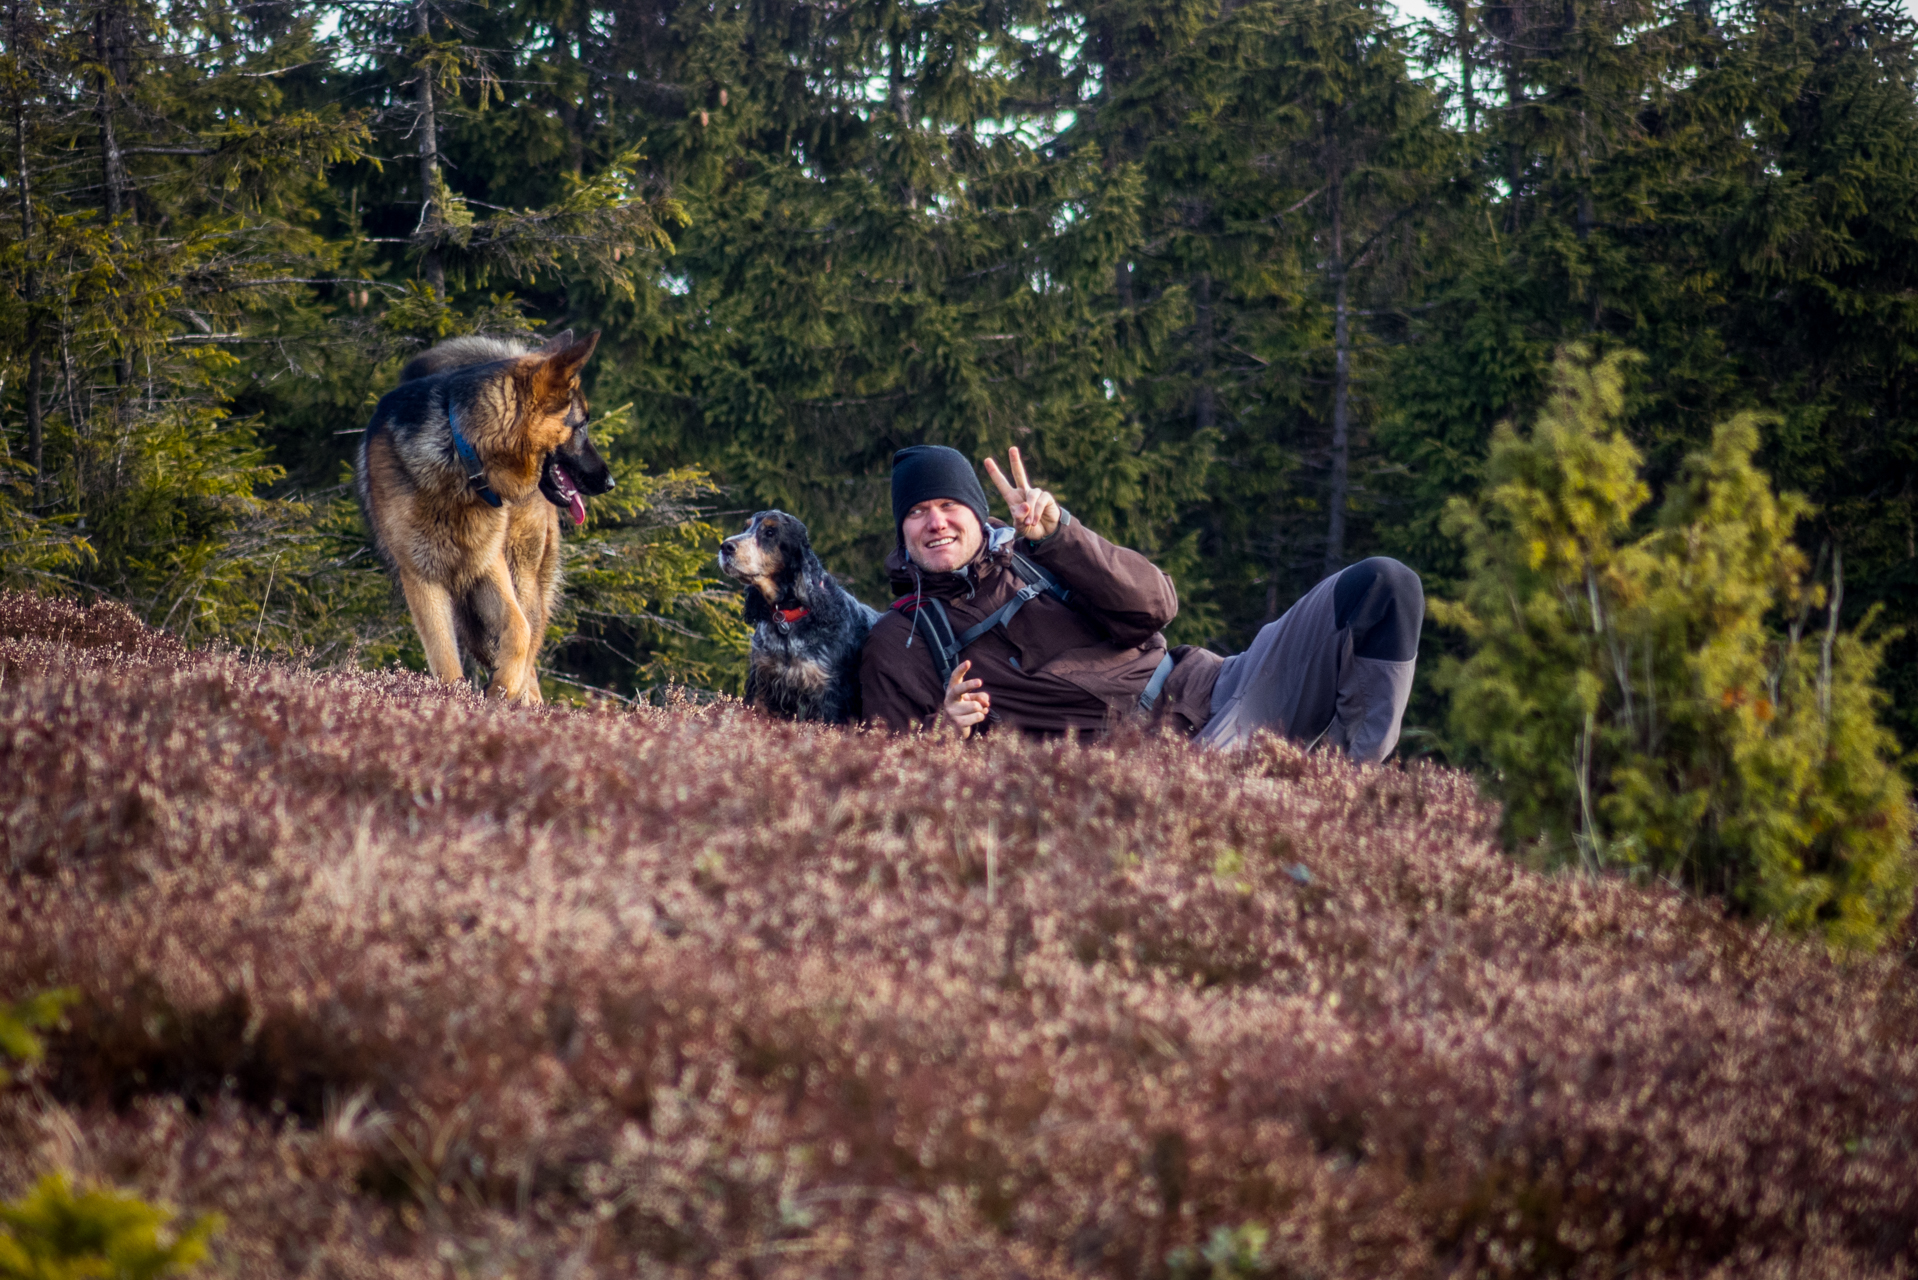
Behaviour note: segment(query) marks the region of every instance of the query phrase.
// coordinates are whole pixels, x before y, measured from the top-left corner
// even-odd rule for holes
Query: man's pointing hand
[[[959,663],[948,681],[941,710],[947,722],[959,731],[962,737],[969,737],[973,727],[984,721],[990,712],[990,695],[983,691],[983,680],[966,680],[971,663],[967,660]]]

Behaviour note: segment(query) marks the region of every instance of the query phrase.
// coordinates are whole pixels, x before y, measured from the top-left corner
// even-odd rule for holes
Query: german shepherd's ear
[[[535,375],[534,388],[537,402],[542,404],[567,398],[571,383],[596,347],[601,332],[595,330],[582,340],[571,341],[569,331],[546,345],[537,355],[542,361]]]
[[[546,356],[557,354],[573,343],[573,332],[570,328],[546,340],[535,354]]]

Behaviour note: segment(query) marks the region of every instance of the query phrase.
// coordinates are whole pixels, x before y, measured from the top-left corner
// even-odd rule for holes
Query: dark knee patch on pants
[[[1350,628],[1356,657],[1389,661],[1408,661],[1415,658],[1423,614],[1422,587],[1417,574],[1401,563],[1387,557],[1373,557],[1342,570],[1333,588],[1335,626],[1342,630]]]

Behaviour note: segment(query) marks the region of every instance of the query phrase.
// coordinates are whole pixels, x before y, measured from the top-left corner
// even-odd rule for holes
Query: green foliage
[[[1626,356],[1597,359],[1575,347],[1555,367],[1551,394],[1528,436],[1503,426],[1495,433],[1482,497],[1452,503],[1446,527],[1467,549],[1463,600],[1433,603],[1436,620],[1465,634],[1471,656],[1446,663],[1439,678],[1452,695],[1452,730],[1491,766],[1511,837],[1542,861],[1668,877],[1844,947],[1880,945],[1912,908],[1912,812],[1891,736],[1876,720],[1882,697],[1870,684],[1884,645],[1843,629],[1791,538],[1808,505],[1795,495],[1777,496],[1752,460],[1759,432],[1748,414],[1719,425],[1708,448],[1689,456],[1648,530],[1637,519],[1649,496],[1639,452],[1622,433]],[[1822,639],[1805,634],[1807,615],[1822,607],[1829,616]]]
[[[104,1189],[76,1190],[64,1174],[48,1174],[23,1198],[0,1206],[0,1280],[150,1280],[187,1271],[205,1257],[209,1240],[222,1226],[218,1215],[204,1215],[182,1224],[169,1212],[128,1195]]]
[[[1631,435],[1655,491],[1674,480],[1686,456],[1708,447],[1715,424],[1744,411],[1758,411],[1759,456],[1778,481],[1816,504],[1799,535],[1807,549],[1828,541],[1847,563],[1846,621],[1881,605],[1894,631],[1877,681],[1894,696],[1884,710],[1909,749],[1918,745],[1918,512],[1913,273],[1918,262],[1918,81],[1910,11],[1891,0],[1754,0],[1711,6],[1676,0],[1535,0],[1485,6],[1452,1],[1427,32],[1428,58],[1445,79],[1473,165],[1420,258],[1424,273],[1403,344],[1391,354],[1378,438],[1394,468],[1379,475],[1380,547],[1417,565],[1443,592],[1463,569],[1460,547],[1440,529],[1447,499],[1479,486],[1496,421],[1530,416],[1548,390],[1552,351],[1567,342],[1643,353],[1629,386]]]
[[[1121,386],[1152,440],[1208,440],[1215,457],[1205,476],[1205,501],[1187,506],[1180,525],[1206,547],[1203,627],[1186,633],[1237,647],[1367,538],[1364,493],[1375,459],[1368,438],[1376,400],[1370,385],[1387,346],[1358,313],[1393,308],[1408,292],[1408,254],[1459,151],[1444,129],[1441,99],[1412,72],[1407,42],[1387,7],[1358,0],[1322,0],[1307,5],[1251,4],[1162,14],[1158,4],[1104,8],[1092,19],[1117,76],[1076,127],[1097,136],[1109,160],[1137,161],[1146,179],[1147,211],[1142,239],[1128,254],[1118,291],[1134,307],[1181,298],[1180,324]]]
[[[1246,1223],[1235,1229],[1224,1226],[1215,1227],[1206,1244],[1200,1248],[1184,1247],[1174,1250],[1167,1256],[1167,1266],[1175,1280],[1247,1280],[1265,1273],[1264,1250],[1270,1236],[1268,1229],[1256,1223]]]
[[[44,1049],[37,1032],[59,1026],[62,1013],[77,997],[77,993],[66,988],[43,993],[12,1005],[0,1004],[0,1088],[12,1082],[4,1063],[9,1060],[22,1065],[30,1065],[42,1059]]]
[[[87,563],[93,552],[85,536],[72,531],[72,518],[58,519],[39,516],[31,508],[32,470],[28,464],[11,458],[0,460],[0,584],[13,588],[52,587],[56,590],[65,583],[64,571]]]
[[[105,1189],[87,1189],[77,1192],[63,1173],[48,1174],[24,1198],[0,1205],[0,1280],[149,1280],[186,1271],[205,1256],[208,1241],[221,1225],[217,1215],[202,1216],[182,1224],[171,1213],[133,1197]],[[63,989],[43,993],[12,1005],[0,1005],[0,1062],[37,1063],[44,1051],[38,1033],[58,1025],[63,1011],[79,997],[77,991]],[[4,1067],[0,1066],[0,1087],[11,1081]]]
[[[558,198],[545,209],[504,211],[479,220],[437,173],[432,202],[443,211],[435,248],[470,272],[475,288],[489,284],[497,276],[516,283],[536,280],[543,276],[595,282],[620,297],[631,298],[635,291],[634,271],[650,256],[673,249],[668,231],[682,229],[689,221],[680,202],[667,196],[648,200],[638,170],[642,157],[636,148],[624,152],[588,179],[564,175]]]
[[[737,593],[716,589],[710,578],[713,547],[724,533],[701,518],[699,504],[715,496],[712,481],[697,468],[678,468],[655,475],[621,459],[631,456],[623,446],[634,422],[630,403],[595,417],[596,440],[615,460],[616,489],[590,502],[585,536],[566,544],[565,593],[549,634],[565,648],[587,649],[614,659],[639,693],[679,684],[735,689],[742,683],[750,629],[743,624]],[[563,673],[549,677],[565,685]]]

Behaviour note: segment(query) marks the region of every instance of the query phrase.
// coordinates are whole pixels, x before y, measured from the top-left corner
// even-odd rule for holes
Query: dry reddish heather
[[[1670,893],[1536,876],[1495,852],[1492,815],[1464,775],[1428,768],[1365,772],[1278,746],[1224,759],[1158,741],[1107,747],[901,740],[766,724],[730,708],[622,714],[502,710],[412,676],[320,674],[183,651],[115,610],[0,598],[0,999],[70,985],[82,998],[30,1083],[0,1098],[0,1193],[58,1165],[228,1220],[212,1269],[231,1276],[1160,1276],[1211,1271],[1167,1258],[1248,1223],[1269,1231],[1257,1273],[1273,1276],[1912,1276],[1918,1260],[1918,1008],[1911,969],[1892,958],[1841,965]]]

